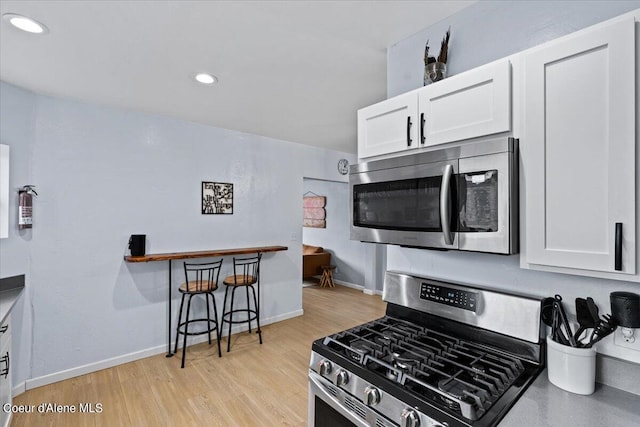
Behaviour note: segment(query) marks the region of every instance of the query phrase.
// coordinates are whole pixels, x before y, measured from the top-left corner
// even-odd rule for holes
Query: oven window
[[[316,395],[315,400],[315,408],[314,421],[315,427],[355,427],[355,424],[352,423],[347,419],[341,415],[335,410]]]
[[[499,177],[497,169],[478,172],[461,174],[458,176],[459,212],[459,223],[458,230],[464,232],[494,232],[498,231],[498,183]]]
[[[440,204],[439,199],[442,176],[354,185],[353,189],[354,211],[354,226],[384,229],[415,231],[441,231],[440,216]]]

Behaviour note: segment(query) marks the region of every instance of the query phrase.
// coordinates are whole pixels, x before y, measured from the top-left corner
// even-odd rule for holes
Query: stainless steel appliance
[[[415,154],[352,165],[350,172],[351,239],[369,242],[394,244],[406,246],[464,250],[508,254],[518,253],[518,141],[513,138],[501,138],[466,143],[461,145],[423,151]]]
[[[418,427],[495,426],[537,376],[544,367],[545,347],[540,319],[542,300],[393,272],[386,272],[383,299],[388,303],[385,317],[318,340],[313,343],[309,374],[309,427],[331,426]]]

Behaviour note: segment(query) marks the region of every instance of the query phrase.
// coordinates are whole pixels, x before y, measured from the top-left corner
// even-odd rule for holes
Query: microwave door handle
[[[445,244],[452,245],[454,238],[450,228],[450,188],[453,171],[453,167],[451,164],[447,164],[444,169],[440,192],[440,217]]]

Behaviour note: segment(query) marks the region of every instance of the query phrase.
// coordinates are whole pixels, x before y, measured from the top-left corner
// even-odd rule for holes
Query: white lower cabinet
[[[12,404],[12,396],[11,361],[10,357],[11,349],[11,340],[10,317],[9,315],[0,328],[0,411],[0,426],[5,427],[9,425],[11,416],[11,411],[5,412],[5,404]]]
[[[633,281],[639,281],[636,246],[637,230],[636,192],[638,159],[636,149],[636,46],[635,23],[633,17],[628,16],[542,45],[523,54],[523,131],[520,138],[524,211],[524,236],[525,246],[521,260],[522,267]]]

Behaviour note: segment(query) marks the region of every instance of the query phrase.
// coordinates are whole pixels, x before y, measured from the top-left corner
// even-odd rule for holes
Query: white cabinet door
[[[362,158],[397,152],[418,147],[418,134],[417,111],[418,105],[416,92],[412,91],[364,108],[358,111],[358,157]]]
[[[523,131],[520,144],[526,190],[525,198],[526,224],[526,263],[575,269],[617,273],[621,280],[636,280],[631,277],[636,271],[636,209],[635,194],[636,168],[635,137],[635,43],[634,20],[630,18],[556,40],[524,54],[524,92]],[[616,245],[616,224],[622,224],[622,240]],[[616,253],[620,258],[621,268],[616,270]]]
[[[11,394],[12,390],[11,365],[10,355],[11,349],[10,315],[0,328],[0,405],[11,404],[12,400]],[[9,425],[11,417],[11,413],[0,409],[0,426],[5,427]]]
[[[428,86],[418,92],[420,117],[424,142],[424,146],[428,146],[509,131],[511,127],[511,73],[509,60],[503,59],[445,79]]]

